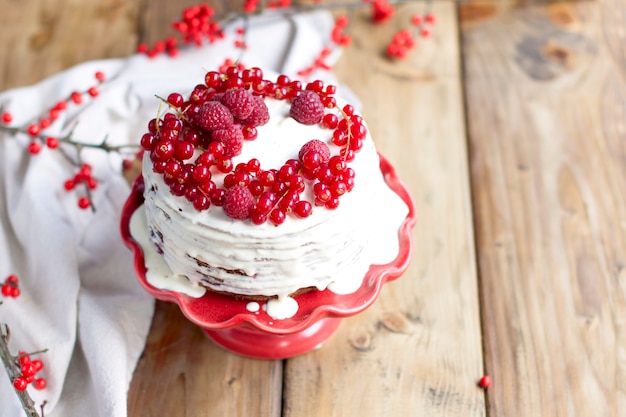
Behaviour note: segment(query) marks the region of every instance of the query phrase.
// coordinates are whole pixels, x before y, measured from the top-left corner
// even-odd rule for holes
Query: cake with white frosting
[[[358,289],[371,265],[391,262],[398,253],[398,230],[408,211],[406,205],[386,184],[380,169],[379,157],[365,123],[353,108],[334,97],[335,89],[318,81],[304,85],[283,75],[269,82],[258,69],[231,69],[227,74],[207,73],[204,84],[197,86],[186,98],[175,92],[164,101],[169,109],[150,123],[141,143],[145,150],[143,164],[145,211],[149,236],[154,247],[175,275],[210,290],[252,300],[284,299],[307,290],[327,290],[350,294]]]

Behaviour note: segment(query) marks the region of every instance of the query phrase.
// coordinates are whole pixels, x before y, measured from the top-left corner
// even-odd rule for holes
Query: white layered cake
[[[264,80],[259,70],[247,70],[219,76],[209,72],[204,87],[196,88],[186,100],[175,94],[168,97],[169,115],[153,121],[142,143],[146,149],[143,166],[145,212],[150,240],[173,274],[195,286],[245,299],[284,299],[304,291],[327,289],[340,294],[357,291],[371,264],[390,263],[398,253],[398,230],[408,211],[406,205],[385,183],[374,144],[363,120],[352,108],[334,97],[334,89],[317,82],[304,87],[284,77],[271,81]],[[178,142],[192,142],[193,149]],[[173,153],[167,142],[173,142]],[[225,107],[233,117],[226,115]]]

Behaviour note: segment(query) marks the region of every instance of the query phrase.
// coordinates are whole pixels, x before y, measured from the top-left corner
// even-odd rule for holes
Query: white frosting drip
[[[217,291],[246,295],[278,296],[269,302],[268,314],[277,319],[290,317],[297,312],[297,303],[288,295],[302,288],[315,287],[321,290],[326,289],[339,293],[351,293],[357,290],[371,264],[385,264],[391,262],[398,253],[398,230],[408,211],[406,204],[387,186],[379,169],[379,159],[369,133],[363,148],[350,165],[356,173],[354,190],[340,198],[340,206],[336,210],[314,207],[312,215],[304,219],[289,217],[278,228],[269,221],[262,225],[254,225],[248,221],[237,221],[226,216],[220,207],[211,207],[208,211],[198,212],[185,198],[173,196],[161,176],[152,172],[152,165],[147,154],[144,159],[145,210],[150,231],[150,239],[163,253],[163,259],[176,275],[186,277],[194,284],[199,283]],[[235,164],[255,158],[260,160],[262,169],[279,168],[287,159],[296,158],[302,145],[312,139],[319,139],[328,143],[332,154],[338,154],[338,148],[330,143],[332,130],[299,124],[287,116],[289,107],[287,102],[266,99],[271,115],[270,123],[258,129],[259,135],[255,141],[246,141],[242,154],[232,160]],[[302,198],[313,200],[307,189]],[[221,176],[213,175],[217,185],[221,184]]]
[[[149,240],[145,211],[141,209],[135,211],[131,217],[130,224],[130,231],[132,236],[142,249],[146,270],[146,281],[155,288],[173,291],[185,294],[194,298],[198,298],[205,294],[206,289],[198,284],[191,283],[187,278],[173,273],[169,266],[165,262],[162,256],[158,254]]]

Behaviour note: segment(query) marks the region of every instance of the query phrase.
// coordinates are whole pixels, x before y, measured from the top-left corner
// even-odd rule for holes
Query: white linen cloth
[[[85,150],[81,157],[93,167],[93,175],[100,183],[92,195],[96,213],[76,207],[81,191],[66,193],[62,184],[77,172],[58,151],[45,148],[35,157],[27,153],[28,136],[22,134],[13,136],[0,132],[0,282],[10,274],[19,275],[22,294],[18,299],[4,298],[0,308],[0,322],[8,324],[11,330],[10,350],[14,353],[48,348],[48,352],[38,356],[46,366],[40,374],[49,383],[45,390],[28,389],[37,406],[46,400],[45,415],[49,417],[119,417],[127,415],[127,389],[150,327],[154,301],[139,285],[135,277],[131,253],[122,243],[119,232],[120,212],[130,189],[121,175],[121,157],[98,150]],[[241,37],[234,31],[243,24],[237,20],[225,28],[226,38],[212,45],[183,49],[177,58],[162,56],[150,59],[144,55],[90,62],[76,66],[33,86],[12,90],[0,95],[0,104],[15,117],[10,126],[23,126],[42,117],[58,100],[67,98],[73,90],[84,91],[95,83],[94,73],[101,70],[107,78],[96,99],[85,97],[85,103],[79,106],[70,104],[59,120],[44,132],[52,136],[61,136],[76,123],[73,137],[77,140],[99,143],[107,134],[109,144],[138,143],[150,119],[156,116],[159,101],[154,94],[164,97],[175,91],[186,94],[197,84],[203,82],[205,71],[219,68],[226,58],[236,59],[241,51],[234,46],[234,40]],[[312,64],[323,47],[331,46],[332,17],[324,11],[290,17],[260,16],[250,19],[247,38],[248,48],[241,59],[244,64],[296,76],[296,72]],[[13,417],[25,415],[4,370],[0,370],[0,417]],[[310,76],[332,81],[332,73],[320,70]],[[325,62],[334,63],[339,52],[335,49]]]

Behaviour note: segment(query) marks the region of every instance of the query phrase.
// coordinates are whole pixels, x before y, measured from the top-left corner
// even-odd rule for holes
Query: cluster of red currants
[[[67,109],[70,104],[81,105],[86,97],[97,98],[100,92],[97,85],[89,87],[85,92],[73,91],[68,98],[57,102],[54,106],[47,111],[45,115],[36,121],[29,124],[24,128],[10,126],[13,121],[13,116],[10,112],[6,111],[0,115],[0,119],[7,128],[14,132],[21,132],[27,134],[30,138],[30,142],[27,149],[32,156],[40,153],[44,145],[50,149],[57,149],[63,141],[72,144],[69,137],[61,138],[44,134],[45,129],[49,128],[61,115]],[[84,163],[74,178],[65,182],[65,189],[69,191],[74,189],[77,184],[84,182],[89,189],[95,189],[98,183],[91,175],[91,167]],[[78,199],[78,207],[85,209],[91,206],[91,200],[87,197],[83,196]],[[104,72],[98,71],[93,75],[99,84],[105,81],[105,77]]]
[[[399,59],[405,59],[408,55],[409,51],[415,47],[417,43],[413,33],[413,30],[408,27],[397,32],[393,37],[386,49],[386,53],[390,58]],[[411,19],[411,24],[418,29],[421,37],[426,38],[431,35],[431,27],[436,22],[435,14],[429,13],[424,16],[417,14],[413,15]]]
[[[74,190],[76,186],[80,184],[85,184],[88,189],[92,190],[96,189],[98,185],[98,181],[92,176],[92,166],[86,163],[83,163],[76,174],[71,178],[65,181],[64,186],[65,190],[68,191]],[[82,209],[86,209],[91,206],[91,202],[89,198],[85,196],[79,198],[78,202],[78,206]]]
[[[36,376],[43,368],[43,361],[36,359],[32,361],[30,355],[25,352],[20,352],[16,360],[16,363],[20,368],[21,375],[14,378],[12,383],[16,391],[25,391],[30,384],[32,383],[35,388],[39,390],[45,389],[47,385],[46,379],[42,377],[37,378]]]
[[[11,273],[5,280],[1,287],[1,292],[4,297],[9,297],[16,298],[20,296],[21,292],[19,285],[19,280],[17,276]]]
[[[257,225],[269,220],[276,225],[283,223],[288,213],[302,218],[311,215],[313,204],[333,209],[339,205],[339,198],[354,187],[354,170],[347,165],[362,147],[367,131],[361,117],[355,114],[352,106],[337,107],[334,85],[325,86],[320,80],[305,85],[284,75],[278,76],[275,82],[264,79],[259,68],[243,69],[233,65],[223,74],[213,71],[206,73],[204,84],[196,86],[187,99],[178,93],[171,93],[165,101],[173,111],[149,122],[148,132],[141,137],[141,146],[149,153],[153,171],[162,175],[172,194],[187,198],[199,212],[208,209],[211,205],[222,206],[225,213],[235,219],[249,219]],[[253,140],[258,136],[257,127],[264,125],[270,118],[265,98],[290,101],[290,116],[303,125],[317,125],[333,130],[331,142],[340,148],[339,154],[331,157],[328,145],[315,139],[303,146],[297,159],[290,159],[277,169],[263,170],[256,158],[234,165],[232,158],[240,154],[245,140]],[[308,185],[312,187],[316,199],[311,202],[302,199],[301,194]],[[214,173],[224,174],[223,184],[216,184],[213,178]]]

